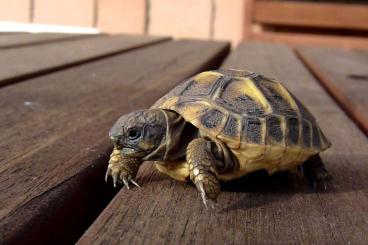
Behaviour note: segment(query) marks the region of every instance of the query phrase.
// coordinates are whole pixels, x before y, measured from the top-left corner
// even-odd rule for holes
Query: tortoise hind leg
[[[220,192],[220,185],[217,176],[217,171],[214,163],[215,161],[214,155],[212,154],[211,147],[211,141],[207,140],[203,138],[197,138],[192,141],[188,146],[186,156],[189,167],[190,179],[196,186],[201,195],[204,205],[208,208],[214,208],[216,200]]]
[[[325,191],[326,189],[326,181],[330,180],[332,177],[326,169],[319,155],[320,154],[318,154],[305,161],[301,167],[301,168],[306,178],[313,186],[316,190],[319,184],[323,184]]]

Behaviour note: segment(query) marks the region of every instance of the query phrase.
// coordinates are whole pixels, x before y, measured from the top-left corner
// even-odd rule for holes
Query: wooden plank
[[[368,30],[368,7],[367,5],[335,3],[320,3],[288,1],[255,1],[254,10],[254,15],[253,19],[257,22],[264,24],[296,26],[306,26],[322,28],[350,29],[359,30]]]
[[[35,45],[53,42],[57,42],[76,39],[96,37],[98,35],[87,35],[69,34],[49,33],[31,34],[27,34],[23,33],[25,34],[12,34],[0,35],[0,49],[13,48],[21,47],[24,46]]]
[[[57,24],[61,25],[82,26],[90,27],[94,26],[95,11],[95,7],[96,1],[92,0],[55,0],[51,1],[47,0],[34,0],[34,8],[33,12],[34,16],[33,21],[36,23]]]
[[[257,71],[271,77],[278,77],[298,97],[303,101],[318,118],[321,126],[333,143],[333,147],[321,156],[334,178],[327,191],[319,193],[310,189],[306,182],[300,177],[281,174],[271,177],[258,174],[224,185],[225,191],[220,195],[218,209],[212,212],[205,209],[197,192],[193,186],[179,182],[153,171],[152,165],[148,163],[141,169],[137,180],[143,188],[125,189],[121,190],[79,241],[80,244],[117,244],[121,243],[138,244],[150,243],[155,244],[271,244],[276,242],[280,244],[347,244],[364,244],[368,238],[367,180],[368,174],[367,162],[368,156],[368,140],[324,91],[291,50],[282,45],[262,44],[243,44],[236,49],[225,63],[223,68],[246,69]]]
[[[299,45],[309,45],[325,47],[355,48],[368,48],[368,38],[364,37],[342,36],[325,35],[315,34],[292,33],[280,32],[261,31],[260,33],[254,33],[251,38],[252,40],[282,43],[286,44],[290,46],[295,47]]]
[[[0,89],[0,174],[0,243],[37,243],[73,243],[112,195],[111,185],[104,182],[104,174],[111,147],[106,135],[110,127],[120,115],[129,111],[147,107],[180,81],[204,69],[211,69],[218,65],[229,50],[228,43],[197,41],[175,41],[139,49],[27,81]]]
[[[170,40],[168,38],[158,37],[146,37],[119,35],[114,37],[104,36],[98,37],[91,39],[76,40],[62,43],[62,45],[55,43],[45,44],[36,46],[24,47],[14,49],[0,50],[0,86],[20,81],[25,79],[54,71],[97,59],[116,54],[144,46]]]
[[[361,128],[368,136],[368,55],[365,55],[358,51],[351,51],[332,48],[322,48],[300,47],[297,52],[303,61],[312,72],[320,81],[321,83],[342,107],[348,115],[350,115]]]

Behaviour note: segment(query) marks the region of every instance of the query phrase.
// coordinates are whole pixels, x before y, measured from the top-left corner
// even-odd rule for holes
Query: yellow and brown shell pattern
[[[321,130],[312,114],[278,81],[266,78],[259,74],[253,72],[237,70],[218,70],[203,72],[189,79],[175,88],[155,103],[152,107],[172,110],[182,115],[184,119],[197,127],[203,135],[226,144],[238,159],[241,171],[230,176],[223,176],[224,180],[234,178],[259,169],[266,169],[271,174],[278,170],[290,169],[302,163],[311,156],[328,148],[330,144]]]

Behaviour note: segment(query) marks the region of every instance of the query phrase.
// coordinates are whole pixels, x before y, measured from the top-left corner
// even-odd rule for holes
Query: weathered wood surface
[[[363,53],[358,50],[347,50],[332,48],[321,48],[301,47],[296,50],[306,65],[319,80],[321,83],[344,109],[346,113],[350,115],[368,136],[368,54]]]
[[[97,35],[92,35],[70,34],[47,33],[37,34],[28,34],[22,33],[24,34],[12,34],[0,35],[0,49],[11,48],[15,48],[23,46],[32,45],[36,45],[45,43],[65,41],[70,40],[86,38],[90,38],[97,37]]]
[[[107,36],[95,37],[92,42],[90,39],[73,40],[67,42],[57,43],[47,43],[40,46],[28,46],[15,49],[8,49],[0,50],[0,86],[15,82],[29,78],[80,64],[86,62],[102,58],[119,53],[164,41],[168,41],[170,38],[160,37],[146,37],[118,35],[119,36]]]
[[[200,41],[178,41],[162,43],[117,55],[72,68],[57,72],[0,89],[0,218],[0,244],[73,242],[88,225],[113,194],[113,188],[103,180],[106,164],[111,149],[107,134],[109,128],[120,115],[129,111],[147,107],[180,81],[202,70],[214,68],[219,65],[229,49],[229,45],[225,43]],[[106,52],[116,46],[126,46],[125,39],[113,39],[97,45]],[[84,43],[92,50],[96,45]],[[47,52],[39,46],[39,51]],[[93,40],[98,43],[98,37]],[[137,43],[139,38],[132,43]]]
[[[216,211],[210,212],[205,209],[195,188],[188,184],[178,182],[154,171],[152,166],[148,161],[140,170],[137,180],[143,187],[130,190],[122,189],[81,238],[78,244],[246,244],[365,244],[368,239],[368,201],[367,197],[368,177],[368,142],[366,137],[333,101],[290,49],[280,45],[256,44],[242,44],[228,58],[223,67],[228,68],[249,69],[281,80],[317,117],[321,126],[334,146],[321,155],[333,178],[326,191],[317,192],[311,189],[302,177],[280,174],[270,177],[257,174],[224,185],[225,190],[219,198],[219,205]]]

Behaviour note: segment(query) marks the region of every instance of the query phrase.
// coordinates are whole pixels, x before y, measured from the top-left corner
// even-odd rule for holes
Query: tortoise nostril
[[[117,141],[117,137],[113,136],[110,136],[110,141],[114,143]]]
[[[117,140],[117,144],[122,147],[124,144],[124,142],[122,138],[120,138]]]

